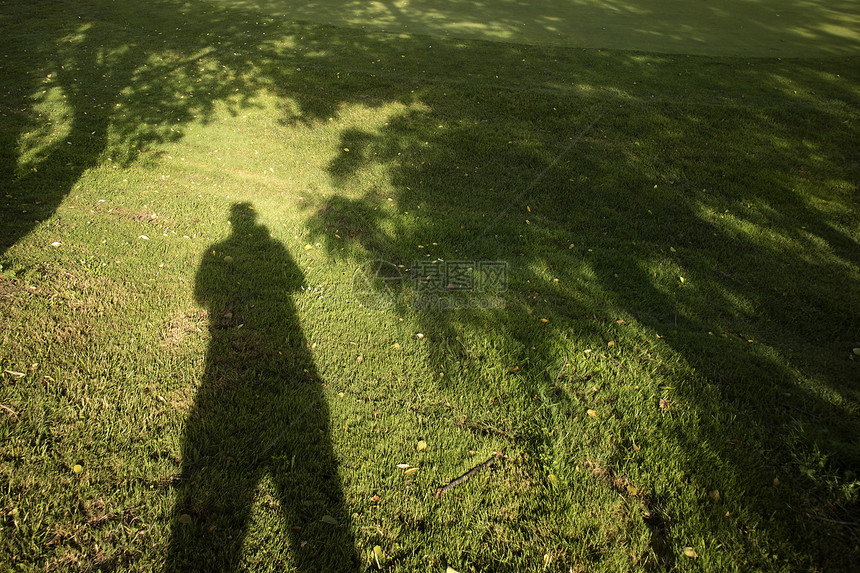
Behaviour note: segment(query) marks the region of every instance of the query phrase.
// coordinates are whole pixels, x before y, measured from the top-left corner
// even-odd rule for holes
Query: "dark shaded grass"
[[[499,260],[509,265],[504,309],[440,312],[412,307],[417,282],[407,281],[398,306],[375,318],[362,318],[346,296],[332,309],[312,308],[328,321],[323,340],[345,344],[318,365],[321,375],[368,402],[333,412],[358,428],[356,437],[332,433],[345,493],[362,550],[385,544],[388,562],[404,571],[431,562],[495,570],[535,569],[546,554],[558,569],[706,567],[848,569],[857,556],[856,529],[857,515],[857,363],[848,357],[858,342],[857,106],[858,66],[855,58],[807,60],[696,58],[378,35],[270,18],[258,12],[195,3],[141,15],[135,6],[96,3],[18,6],[3,19],[2,237],[4,264],[43,289],[67,281],[26,238],[33,231],[84,224],[53,217],[86,172],[115,162],[123,172],[160,166],[159,148],[184,141],[190,126],[253,110],[265,114],[260,95],[280,97],[283,132],[297,126],[322,129],[350,104],[381,110],[393,103],[409,106],[379,129],[341,128],[334,160],[321,159],[331,187],[309,195],[304,213],[313,237],[326,247],[332,279],[373,258],[404,265],[406,276],[416,260]],[[53,450],[58,459],[31,479],[18,476],[5,508],[9,560],[31,565],[159,568],[176,517],[167,483],[179,460],[181,412],[151,419],[150,407],[128,395],[163,378],[179,403],[202,377],[203,342],[169,351],[151,351],[154,329],[188,301],[197,253],[180,251],[187,264],[168,275],[179,280],[156,298],[146,290],[156,255],[126,247],[117,253],[133,276],[106,279],[86,303],[91,286],[68,286],[25,307],[10,307],[3,367],[24,355],[56,362],[42,387],[8,391],[18,401],[39,404],[19,426],[4,418],[4,431],[17,446],[3,454],[9,476]],[[379,459],[393,463],[415,432],[454,451],[500,447],[513,456],[504,470],[464,487],[464,503],[426,501],[426,482],[392,482],[380,477]],[[36,508],[43,516],[19,525],[11,510],[47,490],[53,475],[67,476],[78,452],[62,440],[81,435],[93,371],[97,395],[123,397],[111,422],[141,429],[127,442],[111,426],[83,441],[95,452],[114,448],[122,454],[93,469],[92,495],[112,495],[113,514],[72,489]],[[245,565],[261,569],[279,528],[276,508],[247,533]],[[135,531],[117,528],[106,552],[85,548],[74,531],[56,531],[68,523],[137,523]],[[186,214],[223,211],[227,205],[212,196],[164,202],[180,232],[199,231]],[[390,357],[385,343],[412,334],[390,323],[398,317],[416,325],[428,344],[403,360]],[[408,428],[384,439],[360,423],[379,409],[394,428],[408,411]],[[372,343],[373,380],[360,373],[345,339]],[[63,98],[69,114],[55,133],[39,115],[51,98]],[[75,321],[51,304],[64,293],[85,310]],[[399,494],[379,515],[365,498],[384,489]],[[47,548],[80,549],[82,564],[64,560]],[[143,223],[134,211],[115,228],[134,233]],[[278,506],[277,478],[258,494]],[[463,463],[431,457],[454,477]],[[236,184],[215,162],[202,171]],[[45,333],[29,352],[21,333]],[[130,344],[101,334],[134,331]],[[127,494],[117,475],[138,479]],[[685,545],[697,548],[701,562],[683,555]],[[142,467],[118,471],[121,459]],[[150,546],[134,542],[142,529]],[[106,189],[119,183],[103,174]],[[28,152],[21,141],[43,146]]]

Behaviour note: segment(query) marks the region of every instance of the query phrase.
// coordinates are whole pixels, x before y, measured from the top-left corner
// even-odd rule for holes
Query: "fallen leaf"
[[[393,346],[393,348],[398,349],[400,348],[400,344],[398,343],[394,343]]]
[[[186,525],[191,524],[192,520],[191,516],[188,514],[181,514],[179,518],[178,519],[178,523]]]
[[[416,336],[418,339],[422,339],[424,336],[424,334],[422,333],[417,333]]]
[[[692,558],[697,558],[698,556],[697,552],[691,547],[685,547],[683,551],[685,556]]]
[[[58,247],[62,245],[62,243],[58,241],[51,243],[52,248],[53,247]]]
[[[79,464],[75,464],[72,469],[75,474],[78,474],[82,473],[83,469],[81,465]]]
[[[419,441],[417,445],[417,449],[418,451],[422,451],[427,449],[427,443],[424,441]]]
[[[458,572],[449,566],[447,567],[446,568],[446,572],[444,573],[458,573]]]
[[[664,399],[660,399],[659,404],[660,409],[664,411],[669,411],[670,407],[669,406],[669,401],[668,401]]]
[[[407,476],[408,475],[415,473],[419,471],[419,468],[415,467],[408,469],[404,472]]]
[[[615,342],[613,341],[609,341],[608,343],[608,347],[613,347],[615,346]]]
[[[320,520],[321,522],[326,523],[332,525],[338,525],[338,524],[337,520],[333,517],[329,515],[324,515]]]
[[[378,502],[380,499],[381,498],[377,495],[374,495],[371,499],[372,502]]]
[[[6,369],[8,370],[4,370],[5,373],[10,375],[15,376],[20,378],[25,376],[25,374],[20,372],[10,370]]]
[[[719,501],[720,499],[720,494],[719,490],[714,490],[709,493],[709,494],[711,498],[715,501]]]
[[[540,318],[541,322],[546,323],[550,321],[546,318]]]
[[[378,569],[382,569],[381,562],[384,558],[384,552],[380,545],[376,545],[373,549],[373,556],[376,562]]]
[[[400,469],[407,469],[410,467],[409,464],[401,463],[396,466]]]
[[[140,235],[139,238],[143,240],[149,240],[149,237],[145,235]]]
[[[853,353],[856,355],[860,355],[860,347],[856,347],[858,348],[853,348]]]
[[[588,408],[587,413],[588,415],[592,417],[597,417],[597,413],[595,410],[589,409]]]

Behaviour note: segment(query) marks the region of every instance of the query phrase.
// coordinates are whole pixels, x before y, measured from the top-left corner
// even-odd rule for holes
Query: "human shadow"
[[[773,377],[793,380],[773,354],[850,398],[852,364],[818,341],[835,339],[837,349],[856,339],[857,295],[851,291],[856,242],[790,189],[814,180],[854,192],[854,61],[734,62],[482,43],[426,42],[427,38],[371,35],[295,21],[313,15],[291,6],[290,18],[272,18],[268,12],[191,1],[180,9],[152,10],[145,24],[125,25],[125,5],[95,2],[61,31],[33,34],[45,8],[38,2],[22,20],[4,19],[2,76],[13,90],[3,99],[0,169],[9,192],[0,193],[0,253],[49,219],[88,169],[103,165],[107,154],[124,164],[160,162],[152,146],[181,139],[191,123],[213,120],[216,105],[236,113],[267,92],[294,104],[285,106],[283,124],[326,122],[347,105],[420,104],[376,132],[345,129],[329,173],[339,189],[366,191],[359,199],[330,198],[311,221],[332,254],[342,252],[344,235],[360,256],[408,264],[428,254],[416,245],[452,245],[432,254],[449,259],[517,260],[507,305],[513,318],[545,309],[554,313],[549,323],[521,320],[499,329],[500,320],[478,314],[419,315],[422,333],[434,327],[456,341],[455,326],[485,333],[523,350],[509,361],[536,375],[559,357],[550,349],[568,328],[611,340],[616,317],[636,318],[651,337],[634,350],[642,360],[651,360],[644,347],[659,342],[707,373],[726,399],[710,399],[695,388],[677,390],[700,413],[736,414],[736,397],[753,396]],[[187,428],[182,486],[169,558],[169,567],[237,567],[245,531],[272,536],[272,527],[249,528],[255,490],[272,487],[286,514],[310,520],[327,514],[345,528],[341,514],[314,504],[316,498],[338,500],[337,487],[318,491],[313,479],[334,466],[325,432],[327,416],[322,401],[299,417],[320,391],[288,294],[302,282],[287,254],[251,219],[232,238],[212,248],[200,271],[199,298],[210,301],[212,342],[203,385]],[[811,423],[832,434],[856,420],[818,397],[792,388],[790,401],[772,393],[756,405],[783,413],[786,421],[766,428],[775,441],[751,458],[725,436],[719,417],[704,416],[711,442],[680,449],[691,469],[701,464],[702,451],[713,446],[736,476],[794,462],[779,436],[795,426],[788,415],[828,419]],[[823,261],[786,260],[783,250],[709,221],[729,209],[792,241],[834,245],[835,257]],[[44,92],[66,98],[64,131],[52,140],[37,105]],[[329,556],[302,557],[302,551],[322,551],[308,524],[289,533],[298,560],[317,571]],[[389,170],[391,195],[361,188],[351,174],[379,164]],[[516,206],[476,243],[487,204]],[[653,266],[684,269],[690,285],[658,281]],[[388,220],[384,196],[423,220]],[[805,210],[803,234],[783,214],[787,210]],[[834,450],[845,440],[815,439],[808,449]],[[839,465],[856,469],[856,449],[846,448]],[[581,129],[586,138],[557,162],[559,155]],[[687,294],[705,282],[716,301]],[[748,340],[766,341],[776,338],[760,356]],[[764,470],[748,499],[764,495]],[[527,198],[520,194],[544,171],[539,187]],[[719,253],[748,252],[745,265]],[[487,23],[502,27],[505,19],[487,12]],[[435,364],[449,360],[445,348],[432,357]],[[350,536],[330,531],[345,549]],[[309,481],[286,485],[294,472]],[[598,110],[604,119],[585,129]],[[786,303],[767,296],[779,289]],[[824,286],[808,277],[832,277]],[[757,513],[769,516],[769,499]],[[301,474],[304,462],[320,465]],[[717,185],[723,192],[698,194]]]
[[[182,461],[166,570],[233,570],[247,567],[258,569],[264,564],[253,562],[263,551],[243,557],[243,546],[266,546],[267,566],[292,563],[298,571],[355,571],[352,534],[328,433],[328,412],[321,385],[290,295],[299,290],[304,277],[286,250],[259,222],[250,203],[235,203],[231,209],[232,235],[210,247],[201,261],[195,284],[195,298],[208,309],[210,340],[204,375],[185,428]],[[254,540],[247,537],[252,519],[256,523]]]

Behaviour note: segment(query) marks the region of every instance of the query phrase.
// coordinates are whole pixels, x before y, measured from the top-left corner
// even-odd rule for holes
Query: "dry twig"
[[[21,421],[17,413],[10,408],[2,404],[0,404],[0,408],[13,418],[15,422]]]
[[[491,467],[496,461],[502,457],[502,453],[495,452],[493,457],[478,465],[462,475],[436,490],[435,496],[438,498],[444,493],[453,488],[465,482],[481,470],[487,467]]]

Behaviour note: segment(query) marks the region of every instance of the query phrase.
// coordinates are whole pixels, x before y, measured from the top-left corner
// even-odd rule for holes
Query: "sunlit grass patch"
[[[856,57],[786,59],[674,56],[675,46],[726,34],[718,51],[749,55],[724,28],[651,33],[666,53],[582,49],[582,43],[530,35],[538,8],[540,29],[569,34],[549,9],[598,10],[596,5],[505,7],[484,15],[472,5],[417,10],[417,4],[163,3],[147,8],[94,1],[52,7],[13,2],[3,19],[0,104],[0,381],[0,471],[6,484],[0,500],[0,560],[25,569],[154,569],[554,571],[708,569],[846,569],[856,560],[858,437],[858,279]],[[635,8],[612,4],[613,15],[642,21],[628,40],[657,51],[641,38],[659,2]],[[794,54],[805,45],[786,27],[755,36],[763,44],[784,36]],[[470,39],[478,16],[484,32],[509,30],[508,43]],[[851,48],[849,36],[823,42],[810,36],[825,54]],[[432,32],[456,16],[464,38]],[[346,28],[313,23],[333,13]]]

